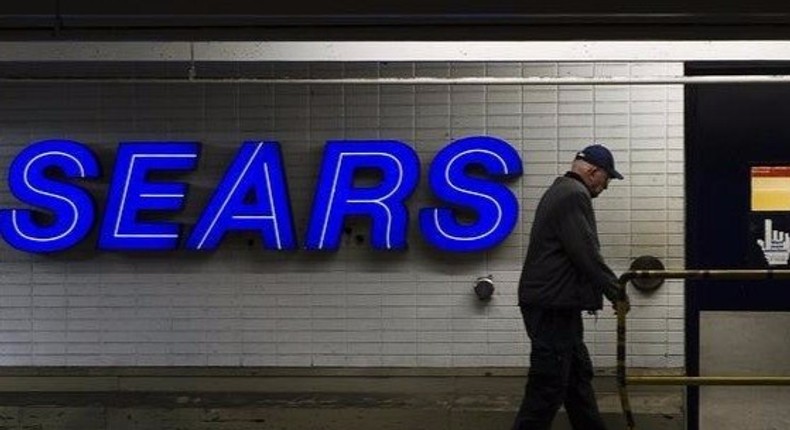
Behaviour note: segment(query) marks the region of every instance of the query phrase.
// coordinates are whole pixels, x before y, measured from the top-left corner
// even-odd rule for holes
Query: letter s
[[[12,162],[9,172],[9,186],[13,195],[22,202],[49,211],[52,216],[52,222],[43,222],[35,216],[33,210],[25,209],[8,209],[0,211],[0,234],[13,248],[32,253],[47,253],[65,250],[74,246],[88,234],[95,220],[95,207],[91,195],[81,187],[51,178],[48,171],[55,168],[68,178],[97,178],[100,173],[99,164],[95,155],[85,146],[77,142],[66,140],[45,140],[33,144],[24,149]]]
[[[420,211],[420,227],[426,240],[440,249],[455,252],[471,252],[485,250],[502,242],[515,226],[519,210],[517,198],[506,186],[485,179],[469,176],[466,170],[472,165],[482,166],[487,175],[499,180],[520,176],[522,172],[522,162],[516,150],[505,141],[491,137],[480,136],[460,139],[442,149],[431,163],[429,174],[430,187],[438,198],[457,207],[469,208],[476,213],[477,219],[468,223],[459,222],[454,208],[425,208]]]

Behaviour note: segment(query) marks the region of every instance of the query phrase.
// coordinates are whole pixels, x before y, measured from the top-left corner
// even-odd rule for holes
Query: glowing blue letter
[[[21,209],[0,210],[0,231],[4,239],[15,248],[25,252],[44,253],[64,250],[74,246],[88,234],[94,222],[95,212],[93,200],[90,194],[80,187],[47,178],[47,170],[53,167],[59,169],[67,178],[97,178],[100,173],[99,165],[95,156],[88,148],[77,142],[65,140],[47,140],[30,145],[17,156],[12,163],[9,172],[9,184],[12,194],[22,202],[52,211],[52,221],[45,223],[38,221],[31,210]]]
[[[280,148],[277,142],[244,142],[192,233],[187,243],[187,248],[197,250],[214,250],[229,230],[258,230],[263,238],[263,246],[267,249],[283,250],[296,248],[296,244],[290,205]],[[247,199],[247,195],[254,195],[252,201]]]
[[[151,182],[147,179],[151,171],[184,171],[194,169],[197,163],[199,144],[195,142],[158,142],[154,143],[122,142],[118,147],[113,179],[108,194],[105,214],[99,241],[99,248],[107,250],[168,250],[177,248],[181,228],[180,224],[169,222],[152,222],[144,223],[139,220],[139,213],[145,211],[179,211],[183,209],[187,185],[179,182]]]
[[[419,180],[419,160],[414,150],[402,142],[389,140],[385,141],[330,141],[326,144],[315,195],[305,247],[312,250],[337,250],[344,220],[348,215],[366,215],[372,218],[371,243],[375,249],[405,249],[408,220],[408,210],[404,203],[413,191]],[[354,187],[355,174],[360,169],[375,169],[381,173],[383,178],[376,186]]]
[[[470,252],[483,250],[495,246],[505,239],[515,226],[519,211],[517,199],[507,187],[484,180],[471,177],[466,174],[466,169],[474,164],[483,167],[488,175],[498,178],[518,177],[522,174],[521,160],[517,152],[506,142],[495,138],[482,136],[459,139],[438,152],[430,167],[429,180],[432,191],[443,201],[474,210],[478,218],[472,223],[459,223],[452,208],[425,208],[420,211],[420,226],[426,240],[442,250],[461,252]]]

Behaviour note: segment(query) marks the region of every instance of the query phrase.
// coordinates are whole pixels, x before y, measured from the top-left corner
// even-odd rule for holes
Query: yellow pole
[[[678,376],[627,376],[626,357],[626,322],[623,299],[627,282],[635,278],[656,279],[707,279],[730,280],[749,280],[790,279],[790,270],[750,270],[644,270],[630,271],[623,273],[619,279],[621,296],[615,305],[618,311],[617,320],[617,378],[618,392],[628,428],[634,430],[635,424],[627,390],[628,384],[641,385],[730,385],[751,386],[762,385],[783,386],[790,385],[790,376],[767,376],[757,377],[735,376],[704,376],[700,377]]]
[[[785,386],[790,385],[790,376],[631,376],[626,378],[627,384],[640,385],[689,385],[693,386],[712,385],[753,386]]]
[[[631,407],[627,390],[626,341],[626,319],[625,282],[620,282],[620,296],[615,304],[617,317],[617,378],[618,392],[626,421],[627,429],[634,430],[636,426]]]

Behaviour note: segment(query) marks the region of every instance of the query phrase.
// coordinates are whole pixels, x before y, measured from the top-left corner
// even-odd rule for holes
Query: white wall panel
[[[323,143],[330,138],[397,138],[415,147],[423,163],[423,179],[411,200],[410,251],[388,254],[369,250],[367,223],[354,221],[338,252],[325,254],[267,252],[248,245],[249,235],[229,236],[216,253],[195,256],[184,251],[160,254],[94,252],[95,235],[77,250],[49,257],[24,254],[0,243],[0,361],[1,365],[445,366],[525,366],[529,350],[516,304],[516,288],[536,201],[555,176],[566,171],[574,151],[596,140],[610,145],[627,180],[617,181],[595,202],[605,256],[618,273],[626,270],[632,259],[649,251],[675,268],[683,265],[683,104],[681,87],[591,86],[320,86],[105,84],[3,84],[0,88],[0,168],[5,173],[13,157],[25,146],[39,139],[64,138],[82,141],[99,153],[106,178],[90,186],[102,207],[117,142],[127,140],[198,140],[204,144],[198,170],[184,177],[192,185],[185,212],[174,218],[192,224],[243,139],[273,139],[282,144],[298,238],[303,241]],[[453,139],[473,134],[503,137],[522,153],[525,176],[509,184],[522,203],[520,223],[504,244],[488,253],[453,255],[436,252],[422,241],[416,223],[418,209],[433,202],[425,180],[428,164],[437,150]],[[636,77],[680,73],[680,64],[583,63],[366,63],[361,65],[312,63],[268,67],[274,75],[344,77],[367,76],[612,76]],[[650,297],[632,291],[630,362],[632,366],[671,367],[683,364],[682,283],[669,282]],[[615,365],[614,315],[606,308],[596,317],[586,317],[587,337],[596,366]],[[471,290],[475,277],[493,274],[497,290],[490,304],[479,304]],[[0,201],[2,207],[18,206],[2,183]]]

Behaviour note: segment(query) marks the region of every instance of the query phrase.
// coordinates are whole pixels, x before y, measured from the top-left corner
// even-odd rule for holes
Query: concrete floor
[[[398,429],[421,430],[509,429],[521,397],[524,382],[523,369],[394,369],[386,376],[384,370],[309,369],[305,370],[160,369],[39,369],[33,374],[21,370],[0,372],[0,430],[100,429],[125,430],[236,430],[259,429],[284,430],[350,430],[359,429],[392,430]],[[631,400],[639,429],[683,430],[682,389],[668,387],[631,387]],[[596,380],[599,405],[611,430],[625,428],[613,377],[600,375]],[[556,421],[554,429],[571,429],[562,413]]]

